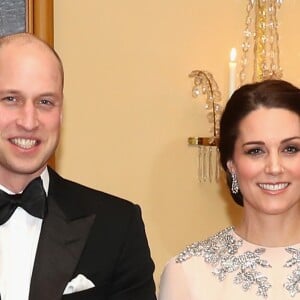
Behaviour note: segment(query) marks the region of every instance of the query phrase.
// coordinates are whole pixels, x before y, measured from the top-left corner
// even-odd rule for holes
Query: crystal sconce
[[[279,79],[282,77],[282,70],[280,66],[279,55],[279,40],[277,16],[277,10],[281,5],[284,0],[248,0],[246,13],[245,28],[243,32],[243,40],[241,50],[241,69],[239,74],[240,86],[251,81],[254,82],[272,78]],[[218,142],[219,138],[219,123],[222,112],[221,100],[221,95],[216,81],[210,72],[198,70],[194,70],[189,75],[193,80],[192,96],[195,98],[202,96],[206,97],[205,107],[208,111],[207,117],[208,122],[212,124],[209,137],[189,137],[188,140],[189,145],[197,146],[199,151],[198,160],[198,175],[200,182],[207,182],[218,181],[220,175]],[[235,88],[236,66],[235,58],[231,58],[229,65],[229,97]],[[253,65],[253,77],[249,80],[247,77],[248,72],[247,68]]]
[[[194,85],[192,91],[192,96],[195,98],[202,95],[206,96],[206,100],[205,107],[208,111],[207,118],[208,118],[208,122],[212,124],[210,131],[211,137],[189,137],[187,142],[191,145],[196,145],[199,147],[198,166],[198,170],[199,180],[202,182],[217,180],[219,179],[219,153],[218,148],[219,124],[222,108],[219,102],[221,102],[221,95],[217,83],[212,74],[206,71],[195,70],[190,73],[189,77],[194,78]]]

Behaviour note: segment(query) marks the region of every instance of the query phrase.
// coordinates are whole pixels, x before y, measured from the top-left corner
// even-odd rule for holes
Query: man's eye
[[[17,99],[13,96],[6,96],[8,97],[4,97],[3,100],[7,102],[15,102],[16,100]]]
[[[38,102],[43,105],[52,106],[53,104],[54,103],[50,100],[46,99],[42,99]]]

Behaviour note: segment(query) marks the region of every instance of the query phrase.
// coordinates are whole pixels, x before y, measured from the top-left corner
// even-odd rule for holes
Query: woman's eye
[[[289,154],[295,153],[299,151],[299,148],[295,146],[286,146],[288,147],[284,148],[284,152],[288,153]]]
[[[263,152],[263,150],[259,148],[253,148],[246,151],[247,156],[248,155],[253,155],[253,156],[262,154]]]

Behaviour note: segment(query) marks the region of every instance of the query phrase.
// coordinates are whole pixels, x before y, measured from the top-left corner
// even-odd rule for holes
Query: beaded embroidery
[[[292,258],[285,263],[284,266],[289,268],[295,266],[296,266],[296,269],[292,271],[292,275],[288,276],[288,281],[283,285],[284,287],[290,294],[293,297],[298,293],[300,292],[300,285],[299,287],[300,281],[300,249],[296,249],[290,247],[285,249],[288,253],[292,254]]]
[[[240,284],[245,292],[255,285],[257,286],[257,295],[267,298],[267,293],[271,285],[268,281],[267,277],[257,270],[258,267],[268,268],[272,266],[267,261],[260,258],[260,255],[265,252],[265,248],[259,248],[254,251],[248,251],[240,255],[237,255],[238,250],[242,245],[244,241],[235,239],[232,234],[230,234],[233,228],[229,227],[206,240],[195,243],[187,247],[184,251],[180,253],[176,259],[176,263],[181,263],[194,256],[202,256],[205,262],[210,264],[215,267],[213,273],[220,281],[224,280],[229,273],[236,272],[234,279],[234,284]]]
[[[235,238],[231,233],[234,227],[228,227],[208,239],[194,243],[189,246],[177,256],[176,261],[177,263],[181,263],[189,259],[194,256],[202,256],[205,262],[210,264],[214,267],[213,274],[221,281],[223,281],[229,273],[236,272],[234,279],[234,284],[241,284],[243,291],[248,291],[252,286],[257,285],[257,295],[266,298],[268,297],[268,291],[271,287],[267,277],[257,270],[258,267],[268,268],[272,266],[265,260],[263,260],[259,257],[265,252],[265,248],[258,248],[253,251],[247,251],[239,255],[237,254],[238,250],[243,244],[243,240]],[[289,293],[292,298],[298,293],[300,293],[300,249],[289,247],[285,249],[293,257],[284,264],[284,267],[289,268],[296,266],[291,275],[287,279],[283,286]]]

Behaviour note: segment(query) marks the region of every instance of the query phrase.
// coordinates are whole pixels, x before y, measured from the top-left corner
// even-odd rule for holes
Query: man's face
[[[43,45],[32,43],[17,45],[13,43],[3,46],[0,50],[0,179],[2,183],[12,176],[39,174],[46,165],[48,160],[55,150],[58,143],[60,131],[61,121],[63,96],[62,87],[62,77],[57,60],[53,53]]]

